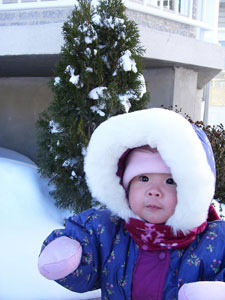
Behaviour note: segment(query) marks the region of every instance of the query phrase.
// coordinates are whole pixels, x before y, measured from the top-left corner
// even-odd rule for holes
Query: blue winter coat
[[[102,299],[114,299],[125,300],[132,299],[132,275],[134,267],[138,257],[139,249],[124,227],[124,221],[120,218],[116,216],[112,216],[109,210],[100,210],[90,209],[80,214],[72,217],[67,220],[65,229],[54,230],[44,243],[43,248],[54,239],[61,236],[67,236],[80,242],[83,250],[81,263],[77,270],[66,277],[57,281],[59,284],[68,289],[77,292],[84,292],[96,289],[101,288],[102,292]],[[163,299],[168,300],[177,299],[179,288],[185,283],[200,281],[225,281],[225,221],[214,221],[208,223],[207,227],[204,232],[198,235],[194,241],[185,250],[171,250],[169,267],[167,272],[163,295]],[[151,284],[151,278],[148,283]]]

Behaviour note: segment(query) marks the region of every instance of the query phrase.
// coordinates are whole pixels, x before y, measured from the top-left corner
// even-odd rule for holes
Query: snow
[[[75,71],[73,67],[70,65],[67,66],[65,71],[70,73],[70,77],[69,81],[77,87],[80,88],[78,87],[83,87],[83,83],[81,82],[80,81],[80,77],[79,75],[75,75]]]
[[[89,92],[88,97],[91,99],[97,100],[100,98],[98,97],[103,97],[103,92],[108,89],[105,87],[97,87],[93,89]]]
[[[102,55],[102,59],[105,63],[108,68],[110,69],[111,67],[109,62],[108,59],[107,55]]]
[[[106,47],[106,45],[99,44],[98,47],[100,49],[102,49]]]
[[[96,112],[98,114],[103,117],[105,116],[105,114],[101,109],[96,106],[92,106],[89,108],[93,111],[91,112]]]
[[[80,42],[79,37],[78,38],[74,38],[74,43],[75,45],[79,45]]]
[[[77,177],[77,175],[74,170],[71,172],[71,179],[74,179],[72,178]]]
[[[118,34],[118,39],[121,39],[126,40],[126,37],[125,32],[121,31],[123,32],[120,32],[119,36]]]
[[[100,291],[96,291],[80,294],[72,292],[62,287],[53,281],[47,280],[39,274],[37,266],[37,261],[43,240],[49,235],[52,230],[63,227],[64,219],[71,214],[69,211],[57,209],[49,195],[50,188],[45,180],[38,174],[36,165],[31,160],[20,154],[6,149],[0,148],[0,184],[1,198],[0,207],[1,215],[0,219],[1,237],[0,258],[1,256],[0,283],[0,299],[9,300],[47,300],[92,299],[100,296]]]
[[[131,104],[129,100],[129,95],[125,94],[123,95],[118,95],[120,101],[123,106],[124,106],[126,113],[128,113],[131,106]]]
[[[86,156],[87,152],[87,149],[84,147],[82,147],[82,155],[85,156]]]
[[[84,23],[78,27],[78,30],[83,33],[86,33],[85,40],[86,44],[90,44],[98,38],[97,34],[94,27],[90,24],[88,24]]]
[[[91,3],[92,6],[95,7],[99,5],[99,0],[92,0]]]
[[[77,165],[77,160],[73,158],[68,158],[70,159],[65,160],[62,165],[64,167],[66,167],[71,166],[71,167],[75,165],[76,163]]]
[[[120,18],[113,18],[111,15],[110,17],[104,20],[103,19],[103,23],[102,25],[107,27],[110,28],[115,29],[115,26],[117,26],[121,24],[123,25],[124,24],[124,20]]]
[[[91,44],[95,39],[96,41],[96,36],[92,37],[86,36],[85,39],[86,44]]]
[[[89,67],[87,67],[86,70],[86,72],[93,72],[93,68]]]
[[[139,74],[137,79],[141,82],[141,88],[140,95],[141,93],[140,97],[141,97],[147,92],[145,80],[143,75],[141,74]]]
[[[87,57],[90,58],[91,56],[91,49],[90,48],[86,48],[85,52],[84,52]]]
[[[54,82],[54,86],[58,85],[60,82],[60,77],[55,77]]]
[[[72,74],[72,75],[69,81],[75,85],[77,85],[79,81],[79,77],[81,76],[77,75]]]
[[[75,71],[73,67],[69,65],[66,67],[66,71],[70,73],[70,77],[71,76],[69,81],[74,84],[77,85],[79,81],[79,75],[75,75],[74,73]]]
[[[115,29],[115,26],[124,25],[125,28],[126,26],[124,24],[124,19],[116,17],[109,16],[111,17],[107,18],[106,18],[102,20],[100,15],[96,14],[92,17],[93,22],[97,25],[101,26],[102,27],[104,26],[108,28]]]
[[[60,133],[63,131],[62,127],[61,129],[59,123],[55,122],[54,122],[52,119],[49,123],[51,133],[53,134],[56,133]]]
[[[126,90],[128,91],[124,94],[119,94],[118,96],[121,103],[124,107],[126,112],[128,113],[131,106],[131,104],[129,100],[130,99],[132,98],[138,100],[140,99],[136,97],[138,96],[136,95],[134,90],[130,89],[131,90]]]
[[[96,25],[100,25],[101,23],[101,16],[99,14],[95,14],[94,16],[93,14],[92,20]]]
[[[126,50],[124,54],[119,60],[119,64],[123,69],[125,71],[133,71],[135,74],[137,71],[137,69],[136,64],[134,60],[134,59],[131,58],[131,54],[130,50]]]
[[[225,220],[225,204],[220,204],[218,201],[214,200],[213,200],[212,204],[215,208],[221,220]]]
[[[112,75],[113,76],[117,76],[118,72],[117,74],[117,68]]]
[[[67,161],[63,161],[65,162],[61,165],[64,167],[68,167],[70,165],[70,161],[69,160],[65,160]]]

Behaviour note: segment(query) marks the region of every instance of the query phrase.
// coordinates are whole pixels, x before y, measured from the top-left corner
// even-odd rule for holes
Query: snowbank
[[[63,221],[70,213],[56,208],[48,193],[49,189],[47,181],[41,178],[37,171],[36,165],[29,159],[15,152],[0,148],[0,217],[1,239],[0,255],[1,259],[0,268],[0,299],[9,300],[45,300],[52,299],[50,300],[89,299],[98,298],[101,292],[97,291],[80,294],[74,293],[62,287],[56,283],[45,279],[39,274],[37,266],[37,260],[43,240],[54,229],[63,227]]]

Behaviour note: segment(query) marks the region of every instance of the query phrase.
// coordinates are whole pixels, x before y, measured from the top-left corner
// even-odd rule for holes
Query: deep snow
[[[100,293],[99,291],[90,292],[82,294],[74,293],[62,287],[53,281],[48,280],[44,278],[39,274],[37,266],[37,261],[41,246],[43,241],[50,233],[54,229],[63,227],[64,218],[70,215],[70,212],[57,209],[54,204],[48,193],[49,189],[47,181],[41,178],[37,171],[36,165],[29,159],[19,154],[12,151],[0,148],[0,221],[1,235],[0,258],[0,299],[5,300],[54,300],[58,299],[62,300],[77,299],[91,299],[99,297]]]

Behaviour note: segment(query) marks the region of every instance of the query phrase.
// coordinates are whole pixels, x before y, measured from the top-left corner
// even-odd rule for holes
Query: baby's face
[[[177,192],[176,188],[177,186],[173,179],[171,174],[154,174],[148,173],[146,174],[139,175],[132,179],[130,184],[129,195],[129,203],[131,208],[133,212],[146,221],[153,224],[161,224],[165,223],[168,219],[174,212],[177,202]]]

